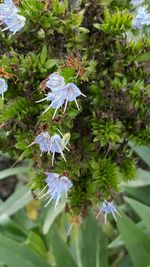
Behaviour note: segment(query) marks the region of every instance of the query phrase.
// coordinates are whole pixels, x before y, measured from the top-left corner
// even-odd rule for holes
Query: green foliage
[[[111,190],[118,191],[118,185],[120,178],[119,168],[113,163],[112,163],[110,159],[99,159],[98,163],[94,161],[90,163],[93,169],[93,185],[96,191],[101,193],[104,198],[106,198],[111,194]]]
[[[121,172],[122,178],[124,181],[131,180],[135,177],[136,171],[136,166],[134,161],[130,158],[126,158],[121,162],[120,166],[120,170]]]
[[[131,24],[134,14],[125,8],[130,8],[128,1],[101,1],[97,0],[85,1],[75,9],[71,8],[70,2],[56,0],[50,1],[28,0],[19,2],[20,13],[26,17],[26,24],[22,31],[13,36],[8,32],[0,32],[0,47],[1,51],[0,66],[6,72],[2,74],[7,80],[9,89],[5,94],[5,101],[0,103],[0,121],[1,125],[0,146],[1,151],[8,153],[17,160],[30,159],[32,163],[32,169],[30,173],[29,185],[31,189],[37,190],[44,188],[45,171],[61,173],[66,172],[73,183],[73,187],[68,196],[67,204],[71,214],[83,214],[86,209],[87,213],[89,208],[105,198],[114,198],[120,187],[120,182],[134,179],[136,171],[136,164],[137,156],[128,142],[133,140],[136,144],[145,145],[149,144],[150,134],[149,119],[150,115],[149,84],[150,75],[146,55],[149,55],[150,38],[143,29],[143,35],[135,42],[137,32],[133,31]],[[64,78],[66,83],[74,82],[86,96],[78,98],[79,110],[77,110],[74,102],[68,103],[67,111],[63,115],[63,108],[58,110],[56,117],[52,119],[54,110],[50,108],[48,112],[42,115],[43,111],[48,107],[49,102],[35,103],[46,95],[49,91],[45,84],[48,77],[52,72],[59,72]],[[40,156],[39,146],[35,145],[27,148],[41,131],[47,131],[52,135],[56,133],[58,128],[63,134],[70,133],[70,151],[64,152],[68,162],[64,162],[58,155],[54,166],[51,166],[51,155]],[[130,41],[127,37],[129,31],[132,35],[134,40]],[[49,229],[50,225],[44,228]]]
[[[73,217],[64,213],[60,214],[63,208],[61,202],[54,212],[54,203],[51,203],[45,210],[38,200],[32,200],[32,197],[25,185],[19,184],[13,196],[10,196],[7,201],[1,204],[0,211],[0,254],[2,263],[8,266],[20,266],[20,260],[23,267],[46,266],[59,266],[94,267],[123,266],[148,267],[150,260],[150,244],[149,227],[150,205],[149,190],[150,185],[149,172],[139,168],[137,179],[122,186],[122,192],[117,200],[122,204],[118,207],[121,217],[117,216],[117,229],[115,224],[110,221],[104,226],[95,216],[99,210],[95,209],[94,214],[90,214],[82,221],[81,216],[77,216]],[[36,213],[36,217],[32,218],[32,213]],[[128,214],[131,218],[129,219],[124,213]],[[104,215],[102,213],[100,220],[102,220]],[[129,197],[122,198],[123,194]]]
[[[98,120],[97,121],[97,117],[95,122],[94,120],[92,124],[93,128],[93,135],[97,136],[92,140],[95,142],[99,141],[102,147],[108,144],[109,143],[113,144],[121,142],[121,139],[120,139],[122,124],[119,122],[115,123],[107,120],[108,119],[103,120],[102,119],[100,124]]]
[[[122,12],[119,11],[119,10],[115,13],[111,14],[108,9],[105,9],[104,12],[104,20],[101,26],[100,27],[104,32],[112,34],[123,34],[121,33],[125,32],[131,28],[131,23],[133,15],[128,11],[127,10]]]

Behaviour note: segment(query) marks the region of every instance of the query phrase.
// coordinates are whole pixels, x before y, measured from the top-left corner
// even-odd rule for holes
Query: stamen
[[[104,216],[104,224],[108,223],[107,222],[107,213],[105,213]]]
[[[68,230],[66,235],[69,236],[70,233],[72,229],[73,225],[73,224],[72,222]]]
[[[78,110],[80,110],[78,103],[76,98],[75,97],[75,102]]]
[[[66,100],[64,109],[63,114],[65,113],[67,106],[68,100]]]
[[[63,135],[61,131],[57,128],[58,131],[63,138]]]
[[[66,159],[60,146],[58,144],[58,147],[60,151],[60,153],[66,163]]]
[[[56,208],[58,205],[60,198],[59,194],[56,200],[54,210],[56,210]]]
[[[115,214],[112,209],[112,212],[111,212],[115,220],[116,222],[117,220]]]
[[[33,142],[29,145],[26,147],[28,148],[37,143],[35,141]]]
[[[38,198],[41,199],[49,194],[47,191],[45,194]]]
[[[52,106],[48,106],[48,107],[42,114],[42,115],[46,113],[51,107]]]
[[[68,151],[69,151],[71,150],[66,147],[68,146],[64,146],[64,148]]]
[[[38,199],[39,197],[41,194],[41,193],[45,191],[45,190],[48,186],[47,184],[40,192],[37,197]]]
[[[121,217],[121,215],[116,208],[114,209],[117,214]]]
[[[52,165],[53,167],[54,163],[55,151],[52,155]]]
[[[9,29],[18,25],[18,23],[16,23],[14,24],[3,29],[2,28],[2,32],[3,32]],[[16,30],[16,32],[17,32],[17,31]]]
[[[81,94],[82,96],[87,97],[87,96],[82,93]]]
[[[47,97],[46,97],[42,99],[35,102],[35,103],[39,103],[44,101],[47,100]]]
[[[96,217],[97,218],[98,218],[102,211],[102,208],[101,208]]]
[[[50,203],[53,198],[53,194],[48,201],[44,206],[45,207],[47,207],[49,203]]]
[[[11,26],[9,26],[3,29],[2,28],[2,32],[3,32],[9,29]]]

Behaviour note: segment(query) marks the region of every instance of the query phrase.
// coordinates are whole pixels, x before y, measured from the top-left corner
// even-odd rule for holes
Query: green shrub
[[[150,39],[146,32],[137,41],[128,41],[127,32],[131,31],[134,39],[138,32],[132,29],[131,25],[134,14],[125,8],[130,7],[129,2],[108,1],[110,5],[103,4],[98,0],[85,1],[74,11],[66,1],[51,0],[46,6],[45,1],[31,0],[23,0],[19,5],[21,12],[26,18],[26,24],[22,31],[13,36],[8,32],[0,32],[0,66],[3,70],[0,77],[7,77],[9,89],[5,95],[5,100],[0,102],[1,107],[0,121],[1,125],[0,148],[4,153],[8,153],[17,160],[30,159],[33,164],[32,178],[29,182],[31,189],[36,190],[44,187],[45,171],[60,173],[66,172],[73,184],[73,188],[69,191],[68,200],[69,210],[74,214],[79,214],[90,206],[104,199],[112,199],[119,190],[120,182],[134,179],[136,171],[136,157],[128,143],[130,140],[142,145],[149,145],[150,135],[149,119],[150,114],[149,83],[150,73],[144,56],[149,53]],[[40,114],[49,106],[48,102],[35,103],[44,97],[44,94],[49,92],[45,86],[45,81],[52,72],[57,72],[63,76],[66,83],[75,83],[86,97],[80,97],[78,101],[80,108],[79,112],[74,102],[69,103],[65,115],[60,108],[53,120],[52,118],[54,110],[50,109],[44,115]],[[63,134],[70,133],[70,151],[65,152],[66,162],[58,156],[53,167],[51,163],[51,156],[44,154],[41,158],[39,149],[37,145],[28,147],[39,133],[43,131],[48,131],[50,135],[56,133],[58,128]]]

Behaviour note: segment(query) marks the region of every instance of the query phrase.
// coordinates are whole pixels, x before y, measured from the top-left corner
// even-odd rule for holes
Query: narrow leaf
[[[42,267],[50,267],[50,265],[40,256],[36,253],[29,249],[24,245],[20,244],[20,243],[13,240],[2,235],[0,235],[0,260],[6,264],[12,267]]]
[[[150,207],[147,206],[141,203],[140,202],[133,199],[128,198],[126,197],[125,199],[130,206],[132,207],[142,220],[145,225],[150,232]]]
[[[51,238],[51,242],[53,251],[57,265],[57,267],[77,267],[77,266],[72,256],[69,251],[68,247],[67,246],[58,233],[55,228],[52,229]]]
[[[42,49],[42,51],[40,55],[40,61],[42,65],[45,63],[47,56],[47,48],[45,44]]]
[[[29,203],[32,199],[33,198],[31,193],[29,189],[25,186],[22,186],[16,190],[2,205],[1,203],[0,210],[0,221],[5,214],[8,214],[6,215],[10,216],[15,213],[20,209],[24,207],[27,203]]]
[[[55,203],[51,203],[49,206],[45,220],[43,226],[43,233],[46,234],[47,234],[54,221],[59,214],[64,210],[65,204],[66,203],[59,203],[56,209],[55,209],[54,205],[55,207]]]
[[[138,156],[150,167],[150,148],[145,146],[138,146],[134,145],[131,141],[129,144]]]
[[[136,267],[146,267],[149,265],[150,261],[150,239],[147,238],[141,230],[137,228],[137,227],[130,219],[125,216],[123,217],[118,217],[117,222],[119,231],[126,247],[132,260]]]
[[[30,169],[29,168],[28,166],[24,167],[19,167],[11,168],[1,171],[0,172],[0,180],[1,180],[10,176],[16,175],[24,173],[28,173]]]
[[[82,234],[81,249],[80,247],[81,253],[82,263],[83,267],[92,267],[90,266],[107,267],[108,265],[107,246],[107,239],[101,228],[100,224],[98,223],[94,217],[95,216],[90,215],[85,221],[82,227]]]
[[[57,64],[58,60],[56,59],[50,59],[46,61],[44,67],[47,69],[49,69],[53,67]]]

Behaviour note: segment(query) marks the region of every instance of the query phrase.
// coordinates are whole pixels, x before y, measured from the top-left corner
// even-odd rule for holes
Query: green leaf
[[[133,265],[129,256],[128,255],[122,258],[124,259],[120,260],[122,261],[118,263],[120,264],[116,266],[118,267],[133,267]],[[115,266],[115,265],[114,264],[114,266]]]
[[[5,214],[8,214],[6,215],[10,216],[15,213],[20,209],[22,208],[33,199],[32,195],[29,189],[25,186],[21,186],[2,204],[1,203],[0,210],[0,221]]]
[[[133,187],[140,187],[148,185],[150,185],[150,172],[142,169],[138,169],[137,171],[137,175],[135,180],[129,182],[128,185],[128,186]],[[122,184],[126,187],[127,184],[125,183]]]
[[[123,246],[124,244],[123,239],[122,241],[120,234],[118,237],[111,242],[108,246],[109,249],[118,249],[118,248]],[[135,225],[141,230],[142,230],[143,233],[147,235],[148,233],[148,231],[146,227],[144,226],[142,221],[139,222]]]
[[[80,246],[82,262],[83,267],[89,267],[93,266],[93,267],[97,266],[102,267],[108,267],[107,245],[107,239],[101,228],[100,223],[98,226],[98,223],[94,217],[95,216],[89,215],[91,216],[88,216],[83,225],[82,228],[81,236],[82,236],[81,246]]]
[[[131,141],[129,144],[137,155],[150,167],[150,148],[149,148],[145,146],[138,146],[134,145]]]
[[[145,205],[149,205],[150,207],[150,193],[149,195],[150,190],[150,186],[144,186],[142,187],[137,188],[135,187],[127,187],[126,186],[125,191],[127,195],[128,196],[134,198],[134,199],[139,201],[145,204]]]
[[[72,256],[69,251],[68,247],[67,246],[58,233],[55,228],[53,228],[51,234],[51,242],[53,251],[57,265],[57,267],[77,267],[77,266]]]
[[[49,69],[55,66],[58,62],[58,60],[56,59],[50,59],[46,61],[44,67],[47,69]]]
[[[126,247],[132,260],[136,267],[146,267],[149,265],[150,261],[150,238],[149,240],[145,234],[139,229],[138,228],[130,219],[125,216],[123,217],[118,217],[117,222],[119,231]]]
[[[24,166],[26,167],[18,167],[6,169],[7,170],[0,171],[0,180],[1,180],[10,176],[16,175],[24,173],[28,173],[30,169],[28,166]]]
[[[122,241],[120,236],[118,237],[111,242],[108,246],[109,249],[116,249],[123,245],[123,241]]]
[[[41,236],[34,232],[30,232],[28,238],[25,243],[28,247],[29,245],[29,248],[31,248],[36,252],[40,254],[42,254],[40,255],[46,257],[46,249],[43,239],[42,240]]]
[[[96,29],[101,30],[101,24],[99,23],[94,23],[93,25]]]
[[[36,253],[30,250],[24,245],[20,244],[20,243],[13,240],[2,235],[0,235],[0,261],[12,267],[42,267],[50,267],[50,265],[40,256]]]
[[[23,226],[17,223],[16,222],[9,218],[7,214],[5,214],[2,218],[1,216],[0,224],[1,228],[0,226],[0,232],[5,235],[18,241],[24,241],[27,235],[27,231],[23,228]]]
[[[43,233],[46,234],[47,234],[54,221],[59,214],[64,210],[65,204],[66,203],[59,203],[56,209],[55,209],[54,205],[55,207],[55,203],[51,203],[51,205],[49,205],[49,209],[48,209],[47,213],[43,226]]]
[[[46,45],[44,45],[41,52],[40,57],[40,63],[43,65],[45,63],[47,56],[47,49]]]
[[[130,206],[132,207],[142,220],[145,225],[150,232],[150,207],[147,206],[133,199],[128,198],[126,197],[125,199]]]

